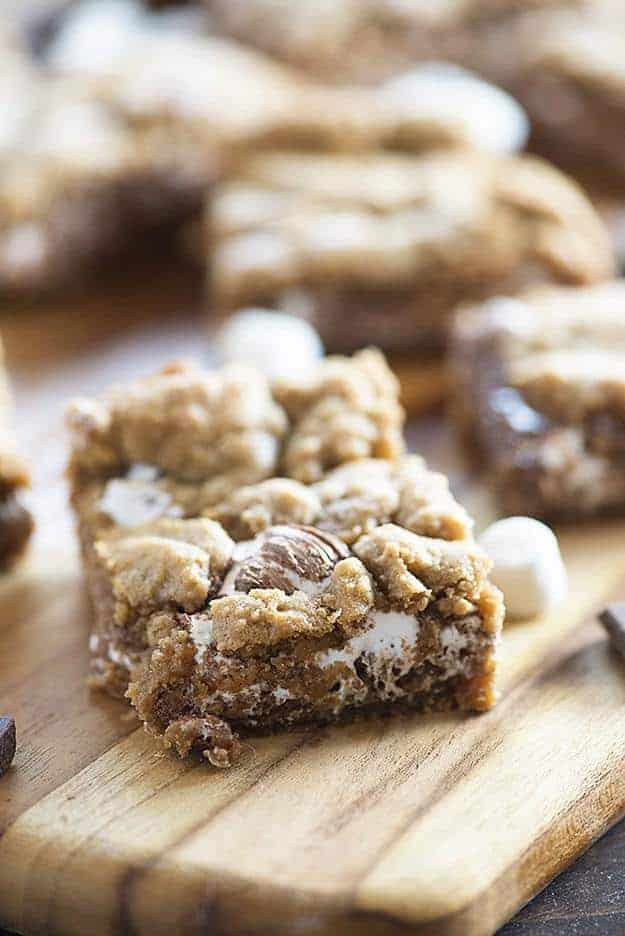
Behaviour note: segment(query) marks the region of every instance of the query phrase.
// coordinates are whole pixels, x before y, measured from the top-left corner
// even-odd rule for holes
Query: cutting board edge
[[[219,924],[227,920],[231,936],[248,932],[250,914],[254,917],[255,932],[287,936],[289,924],[306,915],[311,925],[309,932],[325,936],[364,936],[369,933],[384,936],[404,936],[408,931],[418,936],[490,936],[625,814],[625,755],[601,778],[593,790],[591,806],[584,802],[586,821],[580,825],[574,818],[583,798],[575,801],[514,864],[510,866],[462,907],[426,919],[414,917],[408,907],[360,904],[357,888],[349,901],[314,888],[309,891],[233,875],[201,868],[187,862],[170,863],[166,857],[155,867],[148,861],[144,864],[103,848],[101,858],[118,884],[117,924],[139,936],[171,934],[171,920],[162,920],[162,908],[151,898],[165,887],[172,888],[176,903],[176,921],[181,922],[201,919],[210,932],[220,933]],[[71,900],[66,907],[53,899],[53,926],[49,929],[24,927],[23,906],[14,904],[14,912],[4,915],[0,905],[0,925],[21,932],[26,936],[62,931],[69,936],[83,936],[87,925],[91,934],[110,933],[111,917],[110,904],[101,904],[104,912],[97,917],[85,911],[85,904]],[[54,880],[41,880],[42,868],[36,869],[43,892],[54,893]],[[236,922],[241,895],[245,895],[244,916]],[[276,929],[276,915],[282,919],[282,926]],[[51,877],[59,871],[53,867]]]

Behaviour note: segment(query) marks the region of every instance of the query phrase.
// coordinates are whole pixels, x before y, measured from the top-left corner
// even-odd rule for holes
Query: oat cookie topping
[[[213,495],[216,502],[229,490],[276,475],[283,463],[288,476],[310,481],[328,469],[349,460],[371,456],[392,457],[402,451],[401,426],[403,415],[397,400],[397,383],[379,352],[368,350],[348,358],[324,358],[308,379],[272,388],[260,372],[235,365],[211,372],[184,365],[171,367],[154,376],[112,391],[105,401],[78,400],[69,408],[68,421],[73,441],[71,471],[93,477],[123,472],[124,468],[137,463],[148,464],[175,483],[200,485],[207,507]]]

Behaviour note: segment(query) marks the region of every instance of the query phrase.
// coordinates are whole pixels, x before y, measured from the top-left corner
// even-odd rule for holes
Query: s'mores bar
[[[622,185],[625,178],[625,142],[621,130],[625,115],[625,6],[615,4],[601,16],[569,18],[556,21],[551,28],[541,33],[528,51],[523,71],[518,77],[515,90],[531,114],[535,146],[562,165],[601,182],[601,176],[614,177]]]
[[[229,766],[239,753],[238,732],[266,731],[306,723],[324,723],[361,712],[385,712],[397,707],[417,709],[483,711],[495,704],[495,653],[503,615],[501,595],[488,581],[490,560],[471,538],[471,521],[450,495],[445,477],[430,472],[419,456],[407,456],[394,463],[374,459],[343,465],[312,486],[280,478],[244,488],[212,513],[223,538],[215,552],[214,531],[201,542],[209,556],[218,556],[220,565],[202,608],[190,613],[157,609],[147,623],[154,651],[132,677],[128,694],[148,730],[184,756],[195,749],[217,767]],[[113,578],[128,574],[129,548],[137,550],[136,543],[117,541],[107,556]],[[149,585],[143,599],[162,604]],[[296,522],[306,513],[307,524]]]
[[[439,0],[435,3],[403,3],[396,0],[298,0],[297,4],[286,0],[203,0],[217,29],[329,81],[375,82],[424,60],[448,60],[475,68],[492,80],[503,83],[519,69],[525,45],[541,35],[545,18],[558,13],[594,8],[605,0],[460,0]]]
[[[24,461],[16,453],[11,439],[4,432],[0,430],[0,571],[4,571],[11,567],[22,555],[29,541],[33,527],[32,516],[21,501],[21,492],[30,484],[30,476]]]
[[[0,147],[0,292],[37,293],[71,285],[128,252],[147,232],[166,231],[196,211],[212,173],[209,161],[199,157],[197,150],[165,136],[158,138],[133,127],[92,89],[61,78],[32,86],[29,94],[13,100],[22,111],[15,119],[13,136]]]
[[[402,705],[425,710],[444,709],[487,710],[494,702],[495,651],[503,613],[501,597],[488,580],[489,560],[473,541],[471,520],[450,493],[445,477],[429,471],[420,457],[404,455],[396,383],[378,352],[364,351],[351,358],[326,358],[308,378],[271,385],[257,372],[236,367],[210,373],[178,367],[114,392],[104,401],[87,400],[73,404],[68,417],[74,440],[70,473],[95,621],[91,641],[94,683],[112,693],[127,693],[148,730],[183,756],[195,750],[217,766],[229,766],[240,753],[239,733],[335,719],[361,711],[382,711]]]
[[[304,316],[318,329],[328,349],[345,351],[367,342],[397,351],[438,351],[444,346],[452,311],[462,302],[479,300],[501,293],[516,293],[533,283],[585,284],[604,279],[612,273],[613,261],[607,232],[581,190],[561,173],[535,158],[494,156],[476,152],[447,150],[417,156],[272,153],[253,156],[241,164],[235,177],[217,187],[208,213],[206,254],[213,257],[209,280],[213,307],[223,314],[249,305],[277,308]]]
[[[114,58],[107,90],[113,103],[129,120],[154,131],[177,131],[221,155],[227,172],[238,155],[252,147],[285,147],[338,151],[382,148],[421,151],[438,146],[472,147],[497,152],[511,152],[523,147],[527,134],[527,119],[510,96],[459,69],[441,66],[404,73],[376,87],[348,86],[339,87],[322,84],[237,43],[215,37],[163,31],[147,30],[141,39],[131,43],[123,56]],[[435,86],[445,85],[445,92],[431,100]]]
[[[405,450],[401,432],[403,413],[397,401],[398,384],[378,351],[362,351],[350,359],[326,358],[298,379],[269,382],[259,371],[236,364],[215,372],[180,365],[126,387],[114,388],[105,400],[78,400],[70,407],[68,418],[73,442],[70,469],[72,492],[95,617],[92,645],[94,674],[107,690],[124,690],[130,670],[148,648],[146,625],[152,603],[138,593],[162,577],[163,595],[172,588],[171,599],[179,609],[197,610],[195,597],[175,597],[176,588],[184,590],[193,581],[196,598],[209,585],[201,557],[186,569],[184,555],[192,557],[196,532],[203,544],[212,532],[224,551],[222,559],[212,558],[210,577],[227,562],[228,538],[218,525],[203,519],[237,490],[279,475],[307,484],[315,483],[336,466],[362,458],[394,458]],[[142,563],[134,563],[129,575],[139,589],[135,598],[111,571],[118,560],[109,559],[109,546],[134,528],[146,531],[151,522],[169,528],[170,553],[159,556],[148,543]]]
[[[7,292],[36,292],[69,285],[146,242],[146,235],[163,235],[197,215],[214,182],[231,169],[245,149],[279,145],[323,149],[373,149],[381,147],[427,150],[433,146],[478,147],[500,151],[516,150],[525,140],[527,126],[521,110],[501,92],[491,89],[489,109],[497,114],[497,120],[476,119],[473,108],[451,94],[447,107],[432,107],[426,94],[416,93],[413,79],[404,78],[377,89],[324,87],[233,42],[154,24],[165,14],[143,13],[136,23],[132,17],[113,30],[115,42],[93,52],[93,33],[83,27],[64,39],[62,31],[49,51],[49,74],[36,70],[26,56],[14,50],[0,61],[0,101],[7,101],[0,134],[0,290]]]
[[[453,409],[458,425],[469,442],[475,447],[492,478],[506,512],[551,518],[581,518],[625,509],[625,283],[618,281],[579,289],[554,288],[532,291],[517,299],[499,298],[460,313],[453,331],[450,376],[455,385]]]

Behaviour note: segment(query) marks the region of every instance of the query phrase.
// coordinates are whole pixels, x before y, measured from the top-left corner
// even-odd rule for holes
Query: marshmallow
[[[97,74],[104,73],[113,67],[131,47],[144,28],[145,16],[140,4],[134,0],[89,0],[70,11],[63,21],[60,30],[46,52],[47,61],[52,67],[67,71],[82,71]]]
[[[463,128],[469,143],[479,149],[498,154],[517,152],[525,146],[529,132],[529,121],[523,109],[509,94],[467,70],[455,65],[433,61],[424,64],[386,83],[380,92],[390,101],[400,105],[403,100],[421,117],[431,116],[435,120],[449,118],[458,122]]]
[[[263,372],[270,380],[289,379],[313,369],[323,352],[323,347],[318,333],[308,322],[291,315],[259,309],[248,309],[233,316],[224,324],[215,337],[216,350],[222,363],[238,362],[253,366]]]
[[[479,540],[480,544],[494,562],[490,580],[503,591],[508,619],[522,619],[531,618],[542,614],[565,599],[568,587],[566,570],[561,555],[557,538],[548,526],[538,521],[527,517],[510,517],[494,523],[485,530]]]
[[[109,480],[99,502],[99,509],[106,514],[119,526],[132,527],[151,522],[166,514],[170,516],[178,516],[181,512],[180,508],[173,504],[170,495],[157,487],[150,481],[135,475],[134,479],[130,475],[126,478]]]
[[[64,72],[80,72],[97,76],[113,73],[126,56],[132,53],[141,42],[162,31],[180,32],[193,34],[201,29],[202,21],[194,10],[150,11],[138,0],[84,0],[75,5],[63,16],[60,28],[46,51],[46,61],[52,68]]]

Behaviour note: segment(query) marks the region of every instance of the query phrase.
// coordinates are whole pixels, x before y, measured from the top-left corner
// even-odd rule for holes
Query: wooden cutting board
[[[39,529],[27,563],[0,583],[0,711],[16,716],[19,746],[14,766],[0,782],[0,925],[29,934],[281,934],[421,934],[481,936],[492,932],[625,812],[625,666],[609,650],[594,614],[608,599],[625,597],[625,522],[577,527],[561,534],[572,586],[568,603],[544,620],[508,627],[503,639],[499,706],[486,716],[404,716],[321,730],[293,732],[253,741],[241,766],[224,773],[161,755],[122,705],[85,689],[87,613],[63,480],[62,407],[69,395],[98,392],[110,382],[148,371],[170,357],[197,353],[202,346],[201,318],[194,314],[195,290],[180,279],[162,282],[150,289],[123,284],[90,301],[0,314],[18,400],[18,437],[34,464],[35,484],[31,498]],[[494,514],[487,493],[470,474],[449,433],[432,417],[411,426],[410,443],[451,476],[456,491],[484,525]]]

